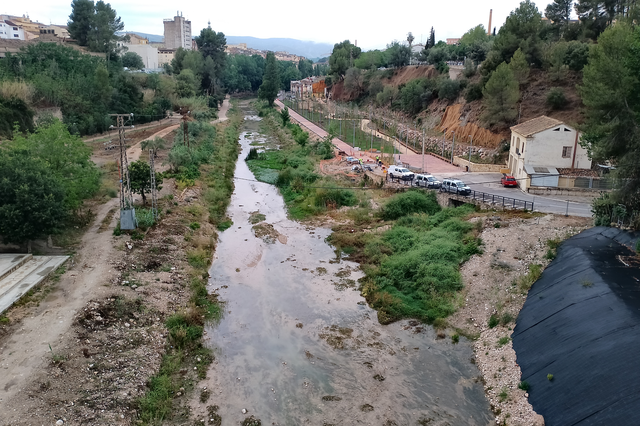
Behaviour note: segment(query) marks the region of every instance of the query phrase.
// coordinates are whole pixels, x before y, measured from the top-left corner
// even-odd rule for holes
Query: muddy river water
[[[211,269],[210,289],[217,290],[225,304],[224,316],[220,321],[207,327],[207,342],[217,356],[203,385],[212,393],[207,405],[218,405],[223,425],[238,425],[251,414],[265,425],[489,425],[493,419],[479,379],[480,373],[471,360],[473,356],[470,344],[461,338],[460,344],[453,344],[449,338],[439,340],[431,327],[407,320],[384,326],[377,322],[375,311],[369,308],[354,286],[362,274],[355,263],[337,260],[333,249],[325,241],[330,229],[309,227],[288,219],[283,199],[274,186],[257,182],[245,162],[251,143],[260,140],[258,119],[244,102],[246,117],[240,140],[242,150],[235,173],[235,189],[228,212],[234,225],[222,233]],[[256,212],[265,216],[255,232],[249,218],[262,219]]]

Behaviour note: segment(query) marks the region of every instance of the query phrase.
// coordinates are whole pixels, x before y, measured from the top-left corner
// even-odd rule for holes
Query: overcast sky
[[[492,27],[500,27],[510,12],[519,6],[520,0],[444,0],[344,1],[330,0],[306,2],[287,0],[266,1],[262,0],[232,1],[194,1],[142,0],[130,1],[112,0],[111,4],[125,24],[125,30],[163,35],[162,19],[175,17],[177,6],[184,17],[191,20],[194,36],[211,21],[212,29],[234,36],[251,36],[261,38],[282,37],[333,44],[348,39],[364,49],[384,48],[386,44],[394,40],[404,40],[409,30],[414,34],[415,43],[426,39],[433,25],[437,40],[460,36],[469,29],[480,24],[488,27],[489,9],[493,9]],[[32,20],[44,23],[65,24],[71,11],[71,0],[27,0],[3,2],[1,13],[16,15],[28,14]],[[551,0],[536,3],[541,12]]]

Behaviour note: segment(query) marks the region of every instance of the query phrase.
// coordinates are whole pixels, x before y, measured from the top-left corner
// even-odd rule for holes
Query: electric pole
[[[137,221],[135,215],[135,211],[133,207],[133,199],[131,190],[126,149],[125,128],[125,123],[133,119],[133,113],[129,114],[110,114],[111,117],[116,117],[116,126],[118,129],[120,153],[120,229],[131,230],[137,228]],[[125,122],[125,117],[128,120]]]

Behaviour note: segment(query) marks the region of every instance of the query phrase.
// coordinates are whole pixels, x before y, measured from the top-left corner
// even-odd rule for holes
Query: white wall
[[[23,28],[18,26],[14,26],[10,25],[3,21],[0,21],[0,38],[4,39],[21,40],[25,40],[25,36]]]
[[[128,52],[133,52],[138,54],[142,58],[145,68],[150,69],[158,69],[158,49],[147,44],[124,44],[124,46],[128,48]]]

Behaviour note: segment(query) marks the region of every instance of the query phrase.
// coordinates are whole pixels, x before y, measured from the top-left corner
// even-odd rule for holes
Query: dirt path
[[[231,96],[227,95],[224,100],[223,103],[218,112],[218,119],[215,120],[210,123],[214,124],[226,121],[228,119],[227,114],[230,105],[229,104],[230,97]]]
[[[82,239],[80,247],[75,258],[67,263],[67,269],[53,291],[32,311],[31,316],[23,319],[19,330],[8,336],[0,348],[0,407],[5,406],[32,380],[34,375],[50,360],[51,354],[49,345],[56,351],[58,343],[71,326],[74,315],[92,298],[99,297],[105,290],[111,268],[109,261],[114,251],[111,241],[111,232],[99,232],[100,225],[108,214],[113,214],[110,209],[118,207],[117,197],[98,208],[95,220]],[[0,409],[0,421],[5,410]],[[110,222],[115,220],[112,215]]]

